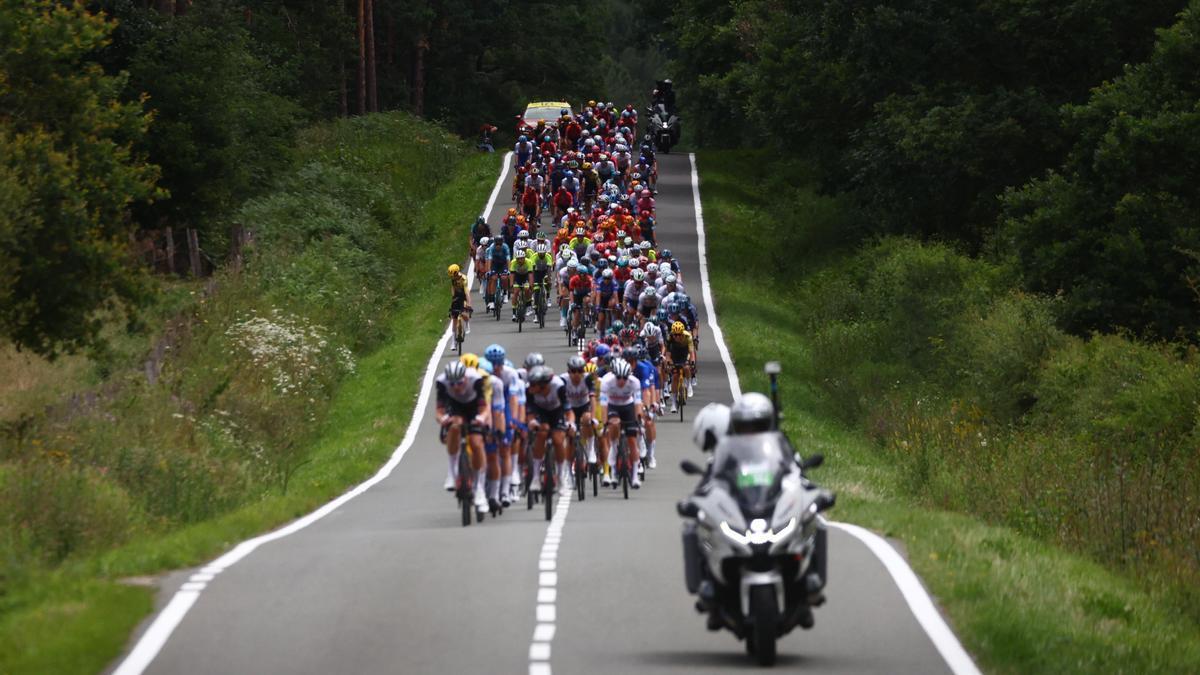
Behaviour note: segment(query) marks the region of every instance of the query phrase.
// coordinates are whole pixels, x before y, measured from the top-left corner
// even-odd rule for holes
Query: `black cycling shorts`
[[[637,437],[639,429],[634,403],[623,405],[608,405],[607,418],[618,417],[625,435],[629,437]]]
[[[575,418],[576,423],[578,426],[585,415],[590,413],[592,408],[591,403],[580,406],[571,408]]]
[[[551,429],[565,429],[565,408],[550,409],[546,409],[529,402],[527,406],[529,412],[541,423],[548,426]]]

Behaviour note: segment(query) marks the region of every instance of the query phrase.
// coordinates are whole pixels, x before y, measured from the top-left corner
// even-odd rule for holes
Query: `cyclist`
[[[514,258],[509,265],[510,283],[514,294],[519,291],[523,294],[522,299],[527,303],[529,299],[530,278],[533,268],[526,256],[524,248],[516,251]],[[520,303],[515,297],[512,306],[512,322],[518,321],[518,307]]]
[[[572,328],[577,331],[583,322],[587,321],[590,315],[592,294],[594,287],[592,275],[585,270],[581,265],[577,265],[574,272],[569,279],[568,285],[571,295],[571,302],[572,312],[577,307],[579,311],[574,316]]]
[[[514,147],[514,151],[516,159],[516,163],[518,167],[522,167],[528,163],[534,151],[534,145],[527,136],[521,135]]]
[[[487,347],[484,353],[484,368],[489,368],[494,380],[499,381],[502,386],[502,397],[498,402],[494,392],[492,397],[493,417],[493,426],[500,457],[500,483],[499,488],[501,505],[507,508],[515,499],[515,486],[519,484],[519,478],[514,484],[512,477],[514,470],[512,459],[512,449],[516,425],[513,422],[519,419],[518,397],[522,384],[516,370],[506,363],[506,352],[500,344],[492,344]],[[496,425],[496,413],[498,404],[503,425]]]
[[[501,238],[495,238],[489,245],[485,255],[488,260],[488,278],[485,296],[488,312],[493,309],[496,297],[497,285],[506,293],[510,291],[508,272],[511,254],[511,249]]]
[[[452,296],[449,312],[450,321],[456,320],[460,315],[464,315],[465,333],[470,334],[470,318],[473,310],[470,304],[467,283],[467,277],[461,273],[461,267],[457,264],[450,264],[447,271],[450,281]]]
[[[626,283],[623,291],[624,309],[624,320],[629,323],[632,323],[636,314],[642,292],[648,287],[645,281],[645,271],[635,267],[631,273],[631,278]]]
[[[469,370],[457,360],[447,364],[436,380],[436,418],[443,431],[449,457],[448,472],[444,487],[449,491],[453,491],[459,478],[458,461],[459,446],[463,433],[467,433],[467,445],[470,455],[470,467],[476,474],[474,489],[474,501],[476,510],[481,514],[486,512],[488,505],[485,493],[485,454],[483,440],[483,432],[488,423],[488,408],[484,393],[483,381],[478,373]]]
[[[483,216],[479,216],[471,228],[471,254],[473,257],[483,238],[490,237],[491,233],[490,227]]]
[[[639,298],[637,307],[638,311],[638,319],[640,324],[644,324],[655,316],[660,305],[660,297],[648,284],[643,290]]]
[[[693,384],[691,374],[691,365],[695,360],[695,352],[691,334],[686,329],[685,325],[680,321],[676,321],[672,324],[670,334],[666,341],[666,347],[674,369],[680,373],[687,387],[687,396],[691,397],[693,393]],[[677,412],[676,401],[672,400],[671,413]],[[673,378],[668,387],[674,387]]]
[[[549,276],[555,265],[555,258],[550,252],[549,245],[543,240],[543,234],[539,232],[539,241],[535,244],[532,255],[528,257],[533,267],[534,273],[534,283],[540,285],[548,302],[550,287]]]
[[[594,443],[586,444],[586,439],[592,438],[595,431],[592,424],[592,409],[596,400],[596,376],[586,371],[588,365],[581,355],[572,355],[567,362],[568,375],[564,381],[567,404],[574,413],[574,417],[579,426],[581,436],[585,441],[586,461],[591,465],[596,465],[597,459]]]
[[[486,279],[488,270],[487,265],[487,250],[491,242],[491,238],[486,236],[481,238],[475,248],[474,257],[476,276],[478,278]],[[484,292],[486,295],[486,288]]]
[[[629,451],[630,467],[636,466],[639,461],[637,439],[640,423],[644,416],[642,405],[641,385],[637,378],[632,375],[632,370],[627,362],[621,359],[615,359],[610,372],[602,377],[600,391],[601,416],[607,421],[608,453],[607,462],[610,468],[615,467],[618,438],[618,433],[623,432]],[[630,470],[630,485],[635,489],[640,488],[640,478],[637,471]],[[612,484],[614,476],[607,474],[606,484]]]
[[[544,365],[537,365],[530,370],[528,376],[528,399],[527,422],[531,432],[536,433],[533,449],[534,464],[532,468],[534,475],[540,475],[542,461],[545,457],[547,438],[552,442],[559,471],[557,479],[557,491],[560,495],[570,483],[572,474],[566,453],[565,431],[574,430],[575,420],[574,412],[567,404],[567,398],[563,379],[553,373],[552,369]]]
[[[501,459],[498,452],[500,446],[499,441],[503,438],[506,428],[504,411],[506,406],[504,384],[500,378],[492,377],[494,369],[490,362],[480,360],[476,354],[466,352],[459,359],[463,365],[479,374],[484,382],[483,389],[490,411],[488,428],[485,432],[484,445],[486,460],[486,492],[489,509],[492,513],[500,513],[502,504],[499,498],[501,483]]]

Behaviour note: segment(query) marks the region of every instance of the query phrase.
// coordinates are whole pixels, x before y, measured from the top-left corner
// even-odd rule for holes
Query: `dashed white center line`
[[[539,576],[539,586],[535,614],[537,623],[534,630],[529,649],[529,675],[551,675],[552,671],[550,666],[551,644],[556,631],[557,569],[557,559],[562,537],[562,532],[570,505],[571,491],[565,491],[559,500],[547,530],[538,562]]]

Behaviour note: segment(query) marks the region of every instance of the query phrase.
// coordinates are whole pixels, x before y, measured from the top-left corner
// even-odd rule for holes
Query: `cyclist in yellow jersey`
[[[513,260],[509,264],[509,269],[514,295],[519,287],[525,295],[525,303],[528,307],[530,284],[530,278],[533,272],[533,267],[526,255],[526,250],[522,249],[515,252]],[[512,321],[517,322],[517,304],[514,300]]]
[[[470,304],[466,276],[462,274],[460,266],[452,263],[448,268],[448,274],[450,281],[452,296],[449,315],[452,320],[462,313],[464,317],[465,333],[470,334],[470,320],[473,309]]]
[[[681,321],[676,321],[672,324],[670,332],[665,341],[666,350],[674,367],[682,371],[682,377],[687,386],[687,394],[690,398],[693,393],[691,384],[692,370],[696,357],[694,343],[691,335]],[[677,412],[675,397],[672,397],[671,413]],[[671,390],[675,384],[673,380],[666,383],[666,389]]]

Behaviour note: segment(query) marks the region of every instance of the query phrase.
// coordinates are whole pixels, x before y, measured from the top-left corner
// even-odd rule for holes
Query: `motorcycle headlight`
[[[733,542],[746,546],[764,544],[774,544],[784,540],[793,533],[797,525],[797,520],[793,517],[778,532],[768,529],[765,519],[756,519],[750,522],[750,528],[744,533],[739,533],[729,526],[728,522],[722,521],[720,528],[723,534]]]

